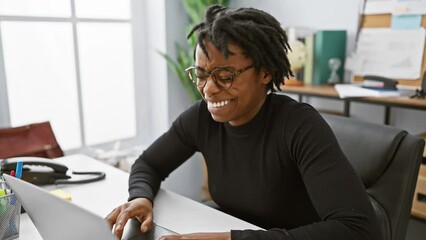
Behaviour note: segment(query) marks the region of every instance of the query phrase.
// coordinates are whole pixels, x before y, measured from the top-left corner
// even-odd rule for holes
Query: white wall
[[[354,47],[354,41],[359,22],[359,13],[362,6],[362,0],[300,0],[296,1],[292,0],[264,0],[260,1],[254,0],[231,0],[231,7],[254,7],[266,11],[275,17],[281,23],[284,28],[290,27],[305,27],[313,29],[346,29],[348,33],[348,50],[352,50]]]
[[[149,89],[150,99],[152,100],[149,104],[151,112],[151,119],[152,123],[151,136],[158,136],[164,132],[168,127],[168,94],[167,65],[162,57],[157,53],[167,51],[166,32],[167,34],[166,13],[165,0],[150,0],[145,2],[146,6],[149,11],[146,11],[145,21],[149,23],[146,30],[147,32],[145,41],[146,41],[147,52],[145,62],[147,63],[146,70],[150,85]]]

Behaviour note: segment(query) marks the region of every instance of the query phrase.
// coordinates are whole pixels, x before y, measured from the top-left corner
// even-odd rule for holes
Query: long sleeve
[[[308,193],[314,207],[322,221],[317,223],[290,230],[289,235],[296,239],[361,239],[365,240],[369,239],[374,240],[379,239],[378,229],[374,212],[363,185],[360,179],[341,150],[335,137],[332,131],[328,125],[314,109],[306,112],[306,118],[299,119],[293,129],[286,129],[293,138],[289,138],[289,142],[292,154],[298,166]],[[294,115],[299,114],[295,111]]]
[[[318,215],[319,221],[290,229],[272,229],[265,231],[259,231],[245,230],[232,232],[232,239],[276,239],[309,240],[339,240],[343,239],[364,240],[376,240],[380,239],[374,212],[362,183],[360,179],[341,150],[332,131],[323,118],[313,108],[306,106],[288,112],[283,125],[282,138],[290,158],[297,167],[306,190],[313,207]],[[289,194],[288,198],[293,197]]]
[[[199,103],[197,103],[180,115],[173,123],[170,129],[156,140],[149,148],[145,150],[132,166],[129,181],[129,201],[135,198],[141,197],[145,197],[153,201],[159,189],[161,182],[175,169],[197,151],[195,144],[195,136],[192,130],[197,124],[196,114]]]

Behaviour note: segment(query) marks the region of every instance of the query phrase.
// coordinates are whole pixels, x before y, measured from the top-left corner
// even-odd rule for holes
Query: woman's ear
[[[261,80],[262,83],[266,85],[267,84],[272,80],[272,75],[267,71],[263,68],[262,68],[260,72]]]

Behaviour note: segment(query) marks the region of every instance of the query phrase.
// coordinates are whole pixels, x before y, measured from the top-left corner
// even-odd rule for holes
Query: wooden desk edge
[[[292,86],[281,86],[281,92],[284,93],[303,95],[310,96],[328,98],[338,99],[344,101],[346,100],[356,102],[361,102],[377,104],[399,107],[417,109],[426,110],[426,99],[413,99],[405,96],[399,97],[367,97],[345,98],[340,98],[337,92],[333,86],[329,85],[305,85],[300,87]]]

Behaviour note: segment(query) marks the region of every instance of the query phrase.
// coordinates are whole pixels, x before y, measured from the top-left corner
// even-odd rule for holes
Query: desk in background
[[[282,86],[282,93],[297,94],[299,98],[298,100],[302,102],[304,96],[313,97],[325,98],[338,100],[344,102],[343,115],[349,118],[350,114],[350,106],[351,102],[359,102],[363,103],[380,105],[384,106],[385,110],[384,119],[384,124],[389,125],[389,120],[391,112],[391,107],[397,107],[411,109],[422,110],[426,110],[426,99],[411,99],[408,97],[368,97],[346,98],[344,99],[340,98],[333,86],[327,85],[305,85],[303,86]]]
[[[256,226],[187,198],[161,188],[154,202],[154,221],[164,227],[179,233],[202,232],[218,232],[229,231],[232,229],[261,229]],[[60,158],[53,160],[64,164],[74,171],[102,171],[106,173],[106,179],[96,182],[84,184],[66,185],[51,186],[46,188],[49,190],[59,188],[72,195],[72,202],[102,217],[104,217],[116,207],[121,204],[127,201],[128,193],[128,180],[129,174],[123,171],[84,155],[71,155],[69,156]],[[42,239],[37,230],[29,218],[27,214],[21,214],[20,235],[19,240],[40,240]]]

